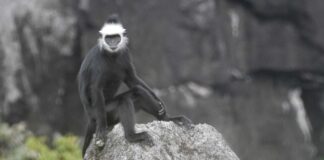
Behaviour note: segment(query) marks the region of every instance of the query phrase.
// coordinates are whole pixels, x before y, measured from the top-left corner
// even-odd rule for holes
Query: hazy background
[[[24,121],[30,130],[39,135],[50,135],[57,132],[76,134],[82,136],[86,125],[86,119],[77,93],[76,75],[85,53],[97,42],[99,28],[111,13],[118,13],[121,17],[131,41],[130,46],[134,62],[139,74],[161,97],[166,102],[168,111],[172,114],[184,114],[197,123],[209,123],[221,132],[232,148],[242,160],[322,160],[324,156],[324,6],[324,0],[150,0],[0,0],[0,118],[2,122],[13,124]],[[144,114],[138,114],[138,120],[144,122],[153,119]]]

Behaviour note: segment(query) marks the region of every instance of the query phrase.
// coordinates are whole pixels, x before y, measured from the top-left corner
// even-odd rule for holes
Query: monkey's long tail
[[[86,133],[83,146],[82,151],[82,155],[84,159],[85,154],[87,149],[90,144],[96,129],[96,125],[95,121],[90,120],[90,122],[88,124]]]

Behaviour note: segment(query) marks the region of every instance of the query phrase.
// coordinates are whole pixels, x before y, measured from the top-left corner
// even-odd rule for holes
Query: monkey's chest
[[[119,87],[119,86],[124,80],[126,76],[126,74],[124,70],[124,69],[117,67],[113,68],[109,69],[110,70],[106,72],[104,78],[105,76],[105,88],[114,88]]]
[[[124,64],[121,60],[120,57],[115,57],[117,58],[106,62],[106,69],[104,75],[104,85],[105,83],[104,89],[109,96],[113,96],[117,91],[122,82],[125,80],[126,76],[126,69]]]
[[[124,80],[125,76],[125,74],[121,72],[108,72],[110,73],[106,73],[104,85],[103,91],[104,93],[105,99],[109,101],[109,99],[113,99],[113,98],[121,84]]]
[[[123,70],[119,69],[115,69],[114,71],[107,72],[105,76],[106,82],[120,82],[124,80],[126,76],[125,72]]]

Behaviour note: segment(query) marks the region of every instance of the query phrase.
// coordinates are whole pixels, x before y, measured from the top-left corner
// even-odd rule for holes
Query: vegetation
[[[79,138],[73,135],[59,136],[54,137],[52,141],[50,141],[45,137],[40,137],[34,136],[31,132],[26,130],[24,124],[18,124],[10,127],[6,124],[0,124],[0,160],[78,160],[82,159],[81,156],[81,151],[79,147]]]

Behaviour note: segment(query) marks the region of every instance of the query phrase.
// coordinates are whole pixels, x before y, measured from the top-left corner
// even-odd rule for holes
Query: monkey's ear
[[[102,37],[103,33],[102,30],[101,30],[98,32],[100,37],[101,35]]]

